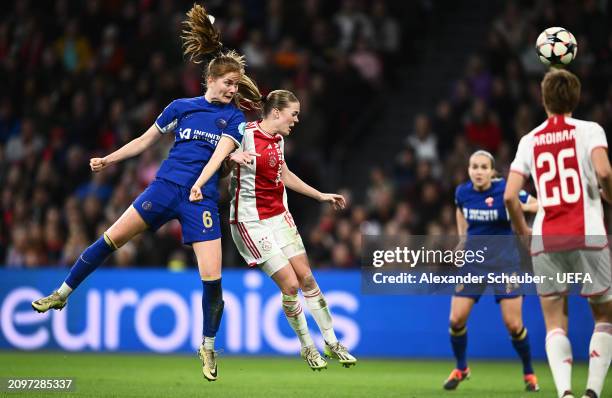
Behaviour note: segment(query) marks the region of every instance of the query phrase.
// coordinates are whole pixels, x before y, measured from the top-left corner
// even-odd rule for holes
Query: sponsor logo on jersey
[[[178,139],[185,140],[204,140],[210,143],[215,147],[218,143],[220,136],[217,134],[190,128],[180,128],[178,131],[177,141]]]
[[[222,118],[219,118],[215,120],[216,127],[217,126],[220,130],[224,130],[227,126],[227,122],[226,120]]]
[[[148,201],[144,201],[141,206],[143,210],[148,211],[152,209],[152,202]]]
[[[464,217],[469,221],[497,221],[499,218],[498,209],[493,209],[491,210],[483,209],[463,208]]]

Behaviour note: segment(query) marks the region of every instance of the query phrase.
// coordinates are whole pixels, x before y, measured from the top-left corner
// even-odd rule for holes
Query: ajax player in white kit
[[[311,369],[320,370],[327,367],[327,363],[316,348],[310,335],[305,315],[298,299],[298,290],[300,289],[325,341],[324,353],[327,357],[336,359],[346,368],[358,362],[338,340],[333,329],[331,313],[324,297],[312,273],[302,240],[287,206],[286,187],[294,191],[322,202],[328,202],[338,209],[345,208],[345,199],[340,195],[320,192],[307,184],[289,170],[284,160],[284,137],[289,135],[294,124],[298,122],[300,103],[292,92],[284,90],[274,90],[263,99],[263,120],[247,123],[240,147],[242,151],[231,154],[230,159],[234,164],[231,177],[230,193],[231,197],[230,222],[232,236],[238,250],[249,266],[258,265],[278,286],[282,294],[282,307],[289,323],[299,338],[301,345],[301,355]],[[206,182],[198,180],[194,188]]]
[[[506,186],[504,199],[517,233],[521,235],[532,235],[531,249],[535,274],[544,277],[544,282],[537,285],[546,325],[546,352],[559,397],[573,397],[571,386],[572,352],[568,336],[567,292],[569,288],[564,279],[570,274],[589,276],[581,285],[581,295],[588,297],[595,325],[589,348],[589,373],[584,398],[600,398],[612,356],[612,282],[609,250],[604,223],[601,196],[609,203],[612,196],[612,171],[608,157],[605,131],[596,123],[575,119],[570,116],[580,99],[580,80],[567,70],[550,70],[542,80],[542,99],[549,119],[521,139]],[[539,205],[532,232],[527,225],[518,201],[518,193],[531,174],[535,184]]]

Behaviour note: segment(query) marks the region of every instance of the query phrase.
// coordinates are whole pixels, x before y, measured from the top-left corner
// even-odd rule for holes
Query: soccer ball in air
[[[543,31],[538,37],[536,43],[536,50],[541,62],[548,66],[563,66],[568,64],[576,57],[578,48],[576,40],[573,34],[567,30],[561,27],[551,27]]]

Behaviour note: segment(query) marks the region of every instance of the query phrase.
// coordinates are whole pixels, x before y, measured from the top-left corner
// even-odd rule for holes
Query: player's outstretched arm
[[[598,147],[592,150],[591,157],[593,164],[601,190],[600,191],[604,200],[612,205],[612,168],[608,159],[607,148],[602,147]]]
[[[290,171],[286,163],[282,167],[282,171],[281,178],[284,185],[288,188],[296,192],[322,202],[327,202],[333,205],[334,209],[344,209],[346,205],[345,199],[342,195],[330,193],[322,193],[302,180],[296,175]]]
[[[504,202],[510,216],[511,222],[515,230],[518,235],[530,235],[531,231],[526,222],[519,198],[519,194],[526,180],[524,176],[516,172],[511,171],[509,174],[504,194]]]
[[[92,171],[97,172],[102,170],[110,165],[139,154],[156,142],[161,136],[159,129],[153,124],[145,133],[127,143],[120,148],[108,155],[102,158],[90,158],[90,166]]]

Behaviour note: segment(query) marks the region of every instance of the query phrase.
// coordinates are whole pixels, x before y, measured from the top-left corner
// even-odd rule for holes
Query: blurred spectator
[[[401,29],[396,19],[389,15],[386,2],[385,0],[376,0],[372,5],[372,23],[374,32],[375,42],[378,43],[378,49],[388,61],[392,61],[397,54],[401,47]]]
[[[362,78],[368,82],[374,87],[376,87],[381,84],[383,67],[382,63],[378,56],[372,49],[366,37],[360,36],[356,41],[353,52],[350,57],[350,62],[360,74]]]
[[[14,135],[6,144],[6,160],[13,163],[21,161],[26,157],[32,155],[36,156],[40,153],[44,146],[44,142],[40,135],[35,131],[35,127],[31,119],[27,118],[22,120],[20,133],[18,135]]]
[[[414,122],[414,127],[413,131],[406,139],[405,143],[413,150],[417,160],[425,160],[431,162],[437,162],[439,157],[438,155],[437,140],[436,134],[431,131],[431,125],[428,115],[420,113],[416,115]]]
[[[485,66],[481,57],[474,55],[469,58],[466,68],[466,72],[465,75],[470,88],[470,92],[476,97],[480,98],[486,101],[490,98],[491,84],[491,75],[489,71]]]
[[[77,72],[82,70],[89,66],[92,57],[92,53],[89,40],[85,37],[80,35],[78,21],[74,19],[69,21],[65,28],[64,35],[59,38],[55,44],[55,49],[65,69],[71,72]]]
[[[335,17],[335,23],[340,33],[339,44],[339,48],[345,51],[349,50],[354,44],[355,38],[362,37],[368,40],[373,38],[374,32],[372,22],[363,12],[360,8],[360,3],[356,0],[342,0],[340,10]]]
[[[470,144],[475,146],[492,152],[496,152],[501,142],[502,136],[500,128],[497,122],[496,117],[488,108],[483,99],[475,99],[468,119],[465,125],[465,134]]]
[[[493,24],[494,27],[499,34],[503,36],[506,44],[509,45],[512,51],[519,51],[521,45],[525,28],[525,20],[521,15],[518,7],[515,1],[510,1],[506,3],[506,7],[503,13]]]
[[[5,264],[9,267],[23,267],[25,264],[25,258],[26,252],[28,248],[28,242],[27,231],[24,226],[17,226],[11,230],[11,243],[9,246],[7,256],[5,260]]]

